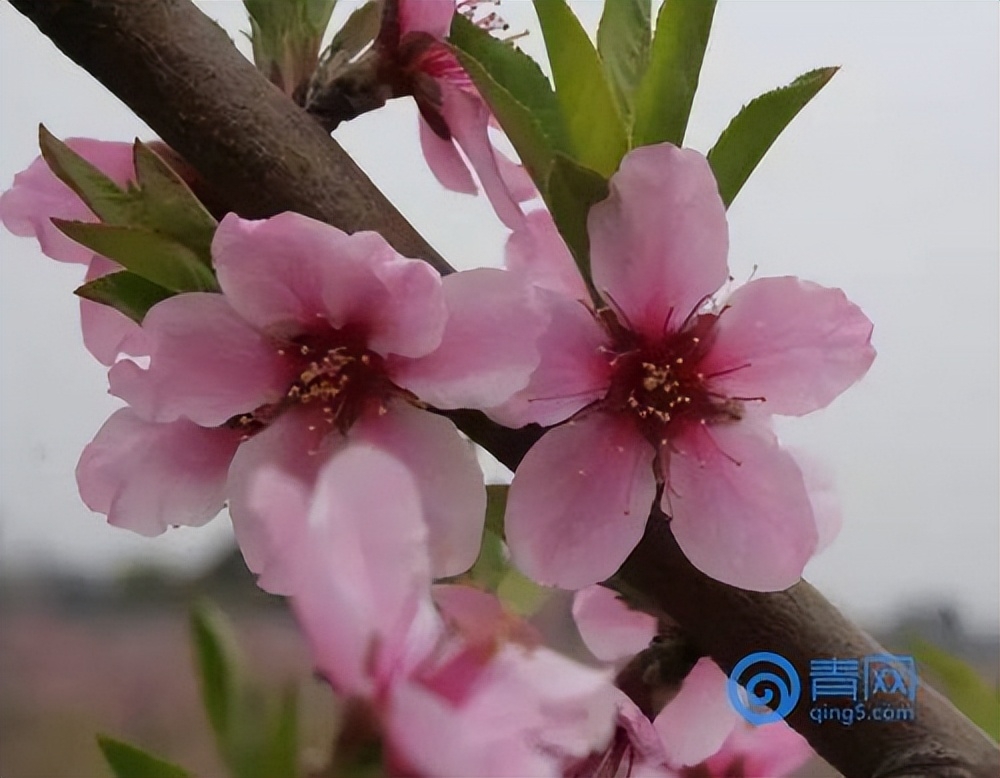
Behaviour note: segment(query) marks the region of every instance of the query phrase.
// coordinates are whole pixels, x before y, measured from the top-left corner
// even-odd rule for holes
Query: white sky
[[[738,277],[793,274],[842,288],[873,318],[878,358],[868,377],[829,408],[811,417],[781,423],[783,439],[826,460],[837,475],[844,508],[844,528],[836,544],[808,567],[807,577],[856,618],[875,619],[916,602],[954,602],[976,626],[996,630],[1000,604],[998,506],[998,284],[1000,4],[985,1],[829,2],[724,2],[720,5],[686,144],[706,152],[728,120],[748,99],[817,66],[839,64],[843,69],[774,147],[730,210],[733,274]],[[80,346],[74,289],[83,269],[49,261],[29,242],[1,232],[0,251],[0,561],[8,571],[50,565],[89,572],[114,571],[138,559],[192,567],[214,554],[230,537],[227,519],[149,540],[107,526],[80,503],[73,478],[76,457],[118,401],[107,396],[103,371]],[[1,5],[0,19],[0,188],[37,155],[36,126],[42,121],[59,137],[150,138],[150,131],[100,85],[65,58],[8,4]],[[398,206],[454,265],[498,264],[504,232],[486,202],[441,191],[428,173],[417,148],[415,111],[409,102],[400,101],[343,129],[336,134]],[[237,0],[211,0],[200,5],[234,35],[247,27]],[[533,27],[530,2],[506,0],[500,9],[515,30]],[[591,28],[600,14],[600,2],[576,5]],[[537,34],[524,47],[538,55]],[[355,3],[342,0],[337,20]]]

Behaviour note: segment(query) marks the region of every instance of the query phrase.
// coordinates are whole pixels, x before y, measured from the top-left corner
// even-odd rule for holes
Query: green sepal
[[[652,37],[650,0],[609,0],[605,2],[597,33],[597,49],[610,85],[626,123],[630,123],[633,111],[635,93],[648,67],[650,46]]]
[[[141,324],[148,310],[159,302],[175,295],[171,291],[129,271],[118,271],[89,281],[75,290],[75,294],[82,298],[114,308],[137,323]]]
[[[129,744],[104,735],[97,735],[98,745],[115,778],[192,778],[192,774],[183,768],[163,760]]]
[[[255,65],[270,80],[290,96],[299,97],[316,67],[320,44],[338,0],[243,0],[251,23],[251,40]]]
[[[655,34],[649,54],[649,64],[635,96],[635,115],[632,132],[632,145],[636,147],[664,142],[682,146],[698,82],[714,16],[716,0],[665,0],[658,14]]]
[[[722,198],[728,208],[749,177],[777,138],[805,105],[830,81],[837,71],[838,67],[827,67],[811,71],[800,76],[788,85],[759,96],[743,107],[724,130],[707,156],[717,180]]]
[[[584,28],[564,0],[534,0],[534,5],[544,37],[558,102],[561,109],[575,160],[605,176],[614,173],[628,148],[626,129],[600,59]]]

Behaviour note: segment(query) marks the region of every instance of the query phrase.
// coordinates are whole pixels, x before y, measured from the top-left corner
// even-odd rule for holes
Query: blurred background
[[[845,518],[841,536],[807,568],[807,578],[850,615],[903,654],[917,635],[970,662],[989,683],[997,684],[1000,620],[1000,507],[998,503],[998,353],[1000,194],[1000,5],[988,2],[779,2],[722,0],[719,6],[686,144],[705,152],[744,102],[818,66],[838,64],[842,70],[776,143],[730,210],[732,272],[736,280],[791,273],[842,289],[872,317],[879,356],[868,377],[823,412],[781,425],[782,439],[826,462],[837,478]],[[186,632],[187,607],[208,594],[232,615],[254,670],[276,685],[293,678],[304,682],[308,747],[321,759],[330,702],[310,683],[307,656],[282,605],[257,592],[236,553],[225,515],[201,529],[181,528],[151,541],[108,526],[85,509],[76,493],[73,471],[79,452],[118,403],[106,394],[105,375],[81,345],[73,289],[82,281],[80,268],[47,261],[33,243],[0,231],[0,775],[9,778],[106,776],[92,737],[97,730],[144,745],[209,777],[220,774],[196,695]],[[152,138],[148,128],[5,3],[0,11],[0,189],[36,157],[39,121],[59,137]],[[444,192],[426,169],[417,142],[415,107],[403,99],[338,130],[336,136],[426,237],[457,267],[500,264],[505,232],[485,200]],[[199,2],[249,55],[246,16],[237,0]],[[506,0],[498,9],[516,32],[534,28],[533,10],[526,0]],[[602,3],[590,0],[573,6],[593,31]],[[339,25],[358,2],[340,0],[332,25]],[[496,463],[484,462],[490,480],[510,478]],[[541,42],[534,33],[520,43],[541,58]]]

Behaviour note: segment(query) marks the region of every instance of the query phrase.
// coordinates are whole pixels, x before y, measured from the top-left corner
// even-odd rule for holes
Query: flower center
[[[299,336],[278,344],[276,352],[290,363],[289,373],[294,377],[283,398],[235,418],[229,423],[240,429],[249,437],[263,429],[282,413],[296,406],[307,406],[317,409],[323,422],[345,434],[366,409],[376,405],[378,414],[385,413],[388,399],[395,394],[404,393],[388,379],[383,358],[366,348],[363,334],[346,329],[329,329]]]
[[[727,420],[737,420],[742,417],[742,404],[737,400],[729,399],[712,391],[700,364],[710,348],[716,315],[704,314],[696,317],[679,331],[666,333],[660,340],[652,341],[621,326],[608,311],[599,316],[614,339],[610,360],[613,370],[610,388],[603,402],[608,409],[632,416],[642,433],[655,445],[662,445],[684,425],[690,423],[715,423]]]

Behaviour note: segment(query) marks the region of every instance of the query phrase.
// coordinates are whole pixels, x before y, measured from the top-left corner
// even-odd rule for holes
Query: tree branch
[[[88,70],[141,117],[165,141],[193,165],[219,195],[244,217],[262,217],[292,209],[349,231],[378,230],[404,255],[425,259],[444,273],[451,269],[393,207],[335,141],[241,56],[220,28],[185,0],[11,0],[12,5],[32,20],[68,56]],[[690,565],[675,543],[663,517],[653,517],[644,538],[616,578],[616,584],[674,618],[697,645],[728,671],[746,654],[762,649],[784,655],[807,677],[810,658],[858,658],[881,651],[874,641],[847,621],[814,589],[804,582],[783,593],[765,594],[743,592],[709,579]],[[998,748],[932,689],[921,687],[914,722],[860,722],[851,727],[813,724],[802,704],[788,718],[822,756],[850,778],[925,776],[937,778],[995,778],[1000,760]],[[489,422],[479,413],[452,414],[463,429],[513,469],[539,433],[539,429],[511,432]]]

